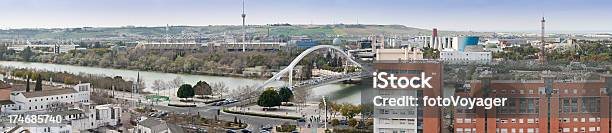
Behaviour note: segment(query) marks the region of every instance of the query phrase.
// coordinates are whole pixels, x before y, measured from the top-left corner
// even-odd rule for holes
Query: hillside
[[[291,36],[304,35],[316,38],[333,37],[337,35],[351,37],[365,36],[374,34],[397,35],[408,35],[412,36],[419,35],[431,35],[431,30],[408,27],[401,25],[345,25],[339,24],[337,25],[294,25],[286,26],[250,25],[247,29],[248,33],[258,35],[265,35],[269,33],[274,36]],[[84,28],[50,29],[22,29],[0,30],[0,39],[14,39],[18,38],[23,39],[37,40],[54,39],[98,39],[121,38],[140,39],[150,37],[162,37],[166,32],[166,27],[82,27]],[[234,34],[241,34],[241,26],[170,26],[168,34],[175,36],[198,36],[211,35]],[[440,31],[440,35],[481,35],[489,33],[477,32],[449,31]]]

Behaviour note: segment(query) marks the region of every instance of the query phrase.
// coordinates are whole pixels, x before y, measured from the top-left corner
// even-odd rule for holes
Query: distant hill
[[[412,36],[421,35],[431,35],[431,30],[408,27],[401,25],[346,25],[342,24],[330,25],[293,25],[284,24],[280,25],[249,25],[247,29],[249,34],[261,35],[265,35],[269,34],[279,36],[298,36],[303,35],[318,38],[333,37],[337,35],[351,37],[367,36],[374,34],[397,35],[408,35]],[[61,29],[57,28],[53,29],[22,29],[0,30],[0,39],[14,39],[18,38],[23,39],[39,40],[43,39],[58,39],[62,40],[67,39],[103,39],[122,38],[141,39],[149,37],[161,37],[165,35],[166,31],[166,27],[137,27],[130,26],[126,27],[94,27],[72,28]],[[170,26],[168,33],[173,36],[198,36],[211,35],[234,34],[242,34],[241,27],[233,25],[226,25],[222,26]],[[440,35],[483,35],[491,33],[479,32],[453,31],[440,31]]]

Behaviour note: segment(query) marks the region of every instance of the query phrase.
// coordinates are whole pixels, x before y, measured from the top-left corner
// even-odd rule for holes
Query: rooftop
[[[146,119],[141,121],[137,124],[139,125],[150,128],[153,127],[159,126],[163,126],[165,125],[163,121],[153,118],[148,118]]]
[[[23,92],[23,94],[26,98],[39,97],[57,95],[73,93],[74,93],[78,92],[72,88],[62,88],[51,86],[43,86],[43,87],[42,91],[34,91],[35,86],[32,82],[30,85],[30,92]],[[22,84],[18,84],[13,86],[13,91],[25,91],[26,89],[26,85]]]

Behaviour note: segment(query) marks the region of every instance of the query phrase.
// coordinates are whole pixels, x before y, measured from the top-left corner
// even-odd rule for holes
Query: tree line
[[[74,74],[66,72],[58,72],[46,71],[23,69],[13,69],[9,70],[3,70],[6,72],[10,72],[12,76],[24,79],[30,78],[33,80],[43,80],[47,81],[63,83],[69,85],[75,85],[81,83],[90,83],[94,88],[111,89],[118,91],[132,92],[134,83],[133,80],[129,81],[124,79],[120,76],[111,77],[100,75],[86,74],[82,73],[78,74]],[[140,93],[145,87],[144,82],[141,81],[139,84],[139,89],[137,89]],[[4,69],[9,69],[8,67]]]

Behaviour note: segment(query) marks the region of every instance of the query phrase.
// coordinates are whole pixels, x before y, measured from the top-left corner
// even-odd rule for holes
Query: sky
[[[463,31],[539,31],[541,17],[545,16],[547,21],[546,26],[548,31],[612,31],[612,0],[606,0],[245,0],[246,24],[266,24],[280,23],[301,24],[335,24],[339,23],[350,24],[398,24],[418,28]],[[242,0],[0,0],[0,28],[56,28],[91,27],[145,26],[186,25],[200,26],[211,25],[238,25],[242,23],[240,15],[242,6]]]

